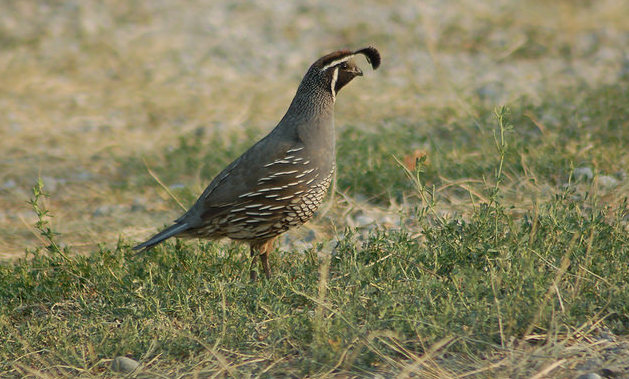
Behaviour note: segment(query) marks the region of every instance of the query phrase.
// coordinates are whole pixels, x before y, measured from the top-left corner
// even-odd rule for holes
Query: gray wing
[[[305,159],[298,154],[305,151],[304,146],[298,138],[279,138],[275,135],[272,139],[270,134],[253,146],[229,165],[215,177],[188,212],[174,222],[178,223],[184,221],[193,223],[202,223],[225,212],[240,204],[245,204],[265,199],[269,188],[279,188],[293,182],[289,173],[297,173],[303,171]]]

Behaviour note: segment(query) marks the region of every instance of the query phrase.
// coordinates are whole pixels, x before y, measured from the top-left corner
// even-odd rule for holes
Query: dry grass
[[[196,1],[187,4],[110,1],[99,3],[78,1],[56,2],[23,1],[3,4],[0,19],[0,37],[3,47],[0,56],[0,124],[4,137],[0,142],[0,251],[5,258],[39,242],[27,226],[35,219],[25,204],[37,175],[44,177],[58,221],[54,226],[67,236],[67,240],[85,252],[99,243],[111,243],[121,235],[139,239],[157,224],[151,215],[127,213],[131,203],[146,199],[150,211],[161,211],[160,220],[166,222],[176,214],[158,187],[139,194],[112,189],[121,174],[113,157],[123,157],[161,150],[171,146],[179,135],[203,126],[212,130],[240,132],[245,124],[263,134],[281,117],[307,64],[324,52],[341,47],[374,44],[382,50],[384,65],[377,75],[347,89],[337,107],[337,125],[353,124],[369,129],[379,124],[377,120],[430,118],[434,110],[453,110],[452,117],[478,117],[471,101],[482,90],[493,104],[504,103],[527,96],[533,99],[580,81],[602,84],[614,81],[621,68],[626,41],[628,5],[623,1],[579,2],[556,2],[464,1],[449,7],[438,2],[348,3],[323,2],[310,6],[278,2],[254,5]],[[121,206],[123,211],[95,217],[94,210]],[[198,178],[198,188],[202,188],[209,178]]]

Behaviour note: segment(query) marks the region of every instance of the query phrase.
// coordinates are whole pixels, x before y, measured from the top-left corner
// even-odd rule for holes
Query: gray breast
[[[330,159],[331,163],[323,162],[314,162],[310,159],[311,155],[304,146],[288,149],[283,156],[263,164],[265,175],[258,178],[255,186],[249,191],[238,196],[239,201],[230,208],[226,213],[217,218],[212,222],[213,226],[206,228],[205,234],[212,233],[217,236],[224,236],[238,240],[251,240],[271,238],[308,221],[312,216],[321,203],[330,184],[334,171],[334,157]]]

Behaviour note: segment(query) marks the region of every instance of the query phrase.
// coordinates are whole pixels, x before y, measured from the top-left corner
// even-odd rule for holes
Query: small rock
[[[605,175],[603,175],[598,177],[598,184],[602,187],[608,188],[612,188],[616,186],[618,184],[618,180],[615,178],[611,176]]]
[[[593,172],[591,168],[589,167],[579,167],[574,169],[574,174],[573,174],[576,180],[590,180],[594,177]]]
[[[586,373],[588,374],[583,374],[578,376],[576,379],[602,379],[602,377],[596,373]]]
[[[494,102],[499,100],[501,96],[504,91],[503,86],[501,82],[491,82],[493,83],[488,83],[476,88],[475,92],[481,101],[487,100]]]
[[[124,373],[129,373],[135,370],[139,366],[139,362],[127,357],[123,356],[118,356],[112,361],[111,368],[114,371]]]
[[[303,239],[304,242],[311,242],[315,240],[316,234],[314,230],[310,229],[307,234]]]
[[[85,181],[89,180],[93,178],[93,174],[87,171],[83,171],[79,172],[75,175],[75,179],[78,181]]]
[[[1,189],[6,189],[6,190],[15,188],[17,185],[17,184],[14,179],[10,179],[6,181],[0,186]]]
[[[115,213],[118,212],[127,212],[129,208],[123,205],[119,204],[105,204],[107,205],[102,205],[98,207],[92,212],[92,216],[95,217],[106,216],[110,216]]]
[[[372,217],[368,215],[364,214],[361,214],[355,217],[355,221],[356,227],[364,227],[374,223],[375,219]]]
[[[602,377],[609,378],[626,378],[625,374],[626,370],[622,368],[613,368],[615,369],[607,368],[603,368],[600,370],[600,374]]]
[[[132,203],[131,208],[131,212],[135,212],[144,211],[146,210],[146,200],[143,198],[135,198]]]
[[[92,214],[93,217],[97,217],[109,215],[112,213],[112,207],[108,205],[104,205],[100,206],[93,211]]]

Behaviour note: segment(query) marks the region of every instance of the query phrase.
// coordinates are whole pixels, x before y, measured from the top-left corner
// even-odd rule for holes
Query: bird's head
[[[363,72],[355,63],[354,58],[358,55],[364,55],[374,70],[379,67],[381,60],[378,50],[373,47],[367,47],[355,51],[345,50],[335,51],[320,58],[311,66],[307,75],[312,75],[317,77],[319,82],[325,89],[331,93],[334,99],[339,90],[349,83],[355,76],[362,76]]]

